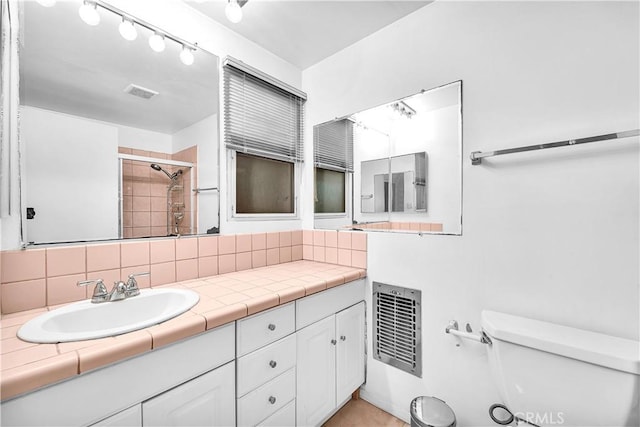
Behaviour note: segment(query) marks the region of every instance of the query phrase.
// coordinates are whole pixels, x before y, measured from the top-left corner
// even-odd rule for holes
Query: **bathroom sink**
[[[25,341],[40,343],[52,343],[76,341],[114,336],[144,328],[166,321],[187,311],[199,301],[199,295],[191,290],[166,288],[141,290],[140,295],[119,301],[95,304],[87,300],[71,304],[45,313],[25,323],[18,331],[18,337]]]

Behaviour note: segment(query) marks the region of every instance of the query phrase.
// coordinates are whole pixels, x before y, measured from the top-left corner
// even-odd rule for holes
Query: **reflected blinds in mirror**
[[[353,172],[353,152],[354,130],[354,123],[348,119],[343,119],[319,125],[314,127],[314,158],[315,166],[326,169],[349,172]]]
[[[303,137],[304,99],[228,63],[224,68],[224,116],[225,144],[228,149],[278,160],[293,162],[303,162]]]

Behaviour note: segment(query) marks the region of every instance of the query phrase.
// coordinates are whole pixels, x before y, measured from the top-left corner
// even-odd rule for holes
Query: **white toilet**
[[[492,311],[482,311],[482,329],[492,342],[487,348],[492,376],[506,407],[518,418],[540,426],[638,426],[640,422],[639,408],[640,360],[640,342]]]

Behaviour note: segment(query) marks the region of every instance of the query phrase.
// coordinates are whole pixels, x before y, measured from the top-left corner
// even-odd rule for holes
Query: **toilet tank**
[[[639,409],[640,342],[493,311],[482,311],[482,329],[493,343],[487,346],[491,374],[505,404],[515,416],[540,426],[638,426],[640,421]]]

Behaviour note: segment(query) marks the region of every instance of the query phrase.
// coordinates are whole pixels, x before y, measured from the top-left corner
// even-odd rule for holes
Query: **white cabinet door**
[[[330,413],[335,409],[336,402],[335,387],[335,315],[332,315],[297,332],[297,394],[296,398],[297,412],[296,417],[298,426],[316,426]]]
[[[144,426],[230,426],[235,425],[235,362],[232,362],[198,377],[147,401],[142,404]]]
[[[365,312],[364,301],[336,314],[336,334],[337,338],[336,361],[336,384],[337,402],[340,403],[347,399],[358,387],[364,383],[365,349],[365,332],[364,328],[365,318]]]
[[[91,427],[142,427],[142,414],[141,405],[138,404],[130,408],[124,410],[98,422],[99,423],[92,424]]]

